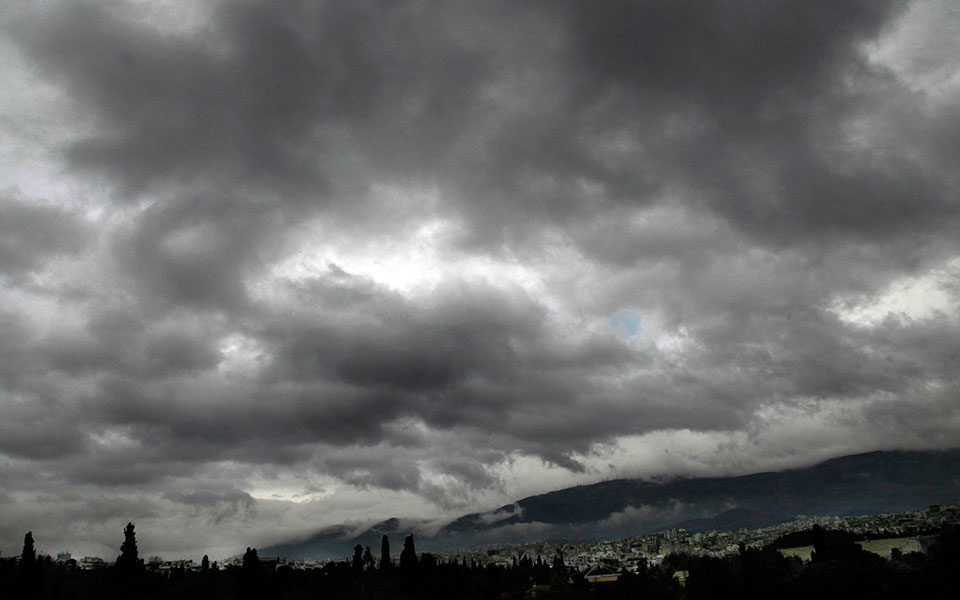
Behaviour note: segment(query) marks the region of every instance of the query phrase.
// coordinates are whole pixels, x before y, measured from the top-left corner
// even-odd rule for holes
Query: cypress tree
[[[389,540],[387,535],[383,535],[381,542],[381,554],[379,568],[381,570],[388,570],[392,565],[390,554],[390,547]]]
[[[28,531],[24,537],[24,542],[21,557],[21,565],[28,567],[35,563],[36,555],[33,536],[32,535],[32,531]]]
[[[140,565],[136,540],[135,535],[135,528],[132,523],[128,523],[124,530],[124,540],[120,548],[121,553],[117,560],[117,567],[126,571],[132,571],[137,569]]]
[[[417,556],[415,550],[413,535],[408,535],[405,539],[403,549],[400,556],[400,567],[402,571],[412,571],[416,569],[418,562]]]
[[[358,544],[354,547],[354,553],[352,561],[352,567],[354,571],[358,574],[362,572],[363,566],[363,562],[362,555],[363,549],[362,545]]]

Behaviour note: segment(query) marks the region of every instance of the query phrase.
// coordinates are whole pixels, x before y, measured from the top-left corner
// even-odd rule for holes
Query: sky
[[[727,475],[808,465],[830,457],[880,449],[937,449],[960,445],[960,7],[950,0],[902,2],[484,1],[8,1],[0,4],[0,471],[0,552],[17,555],[30,529],[40,552],[116,557],[126,522],[135,522],[141,555],[217,559],[342,523],[363,525],[393,516],[437,522],[559,488],[619,477]]]

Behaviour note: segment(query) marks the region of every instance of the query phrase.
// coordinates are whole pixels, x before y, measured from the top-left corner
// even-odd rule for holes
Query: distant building
[[[99,557],[93,557],[85,556],[77,562],[78,567],[85,570],[90,570],[104,568],[106,565],[105,561]]]
[[[268,570],[273,571],[277,569],[278,567],[286,565],[287,561],[286,557],[277,556],[275,557],[260,557],[259,562],[262,567]]]
[[[619,571],[609,567],[608,565],[599,565],[587,571],[584,575],[585,580],[591,583],[605,583],[617,581],[620,575]]]
[[[72,557],[71,553],[67,552],[59,552],[56,557],[56,561],[59,563],[63,563],[69,561]]]

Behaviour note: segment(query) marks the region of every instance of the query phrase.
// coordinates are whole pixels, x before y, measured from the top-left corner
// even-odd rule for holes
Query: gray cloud
[[[19,194],[9,191],[0,193],[0,273],[17,281],[26,273],[41,268],[44,262],[60,255],[74,254],[81,251],[92,236],[89,227],[78,215],[54,205],[30,202]]]
[[[301,530],[319,514],[354,523],[391,516],[431,517],[503,504],[519,495],[618,474],[715,473],[790,466],[838,453],[889,447],[892,430],[906,448],[957,446],[956,363],[960,346],[956,179],[956,45],[940,24],[958,16],[937,3],[867,2],[700,6],[685,2],[506,3],[368,2],[344,4],[229,2],[164,11],[118,1],[7,7],[1,52],[13,58],[10,76],[37,82],[0,104],[2,134],[19,145],[0,190],[0,446],[6,547],[33,524],[40,514],[71,504],[65,544],[95,528],[94,552],[112,547],[113,526],[133,513],[165,532],[197,528],[243,547],[226,524],[244,522],[259,541]],[[923,61],[901,40],[929,30],[931,51]],[[56,123],[31,137],[16,122]],[[657,450],[665,439],[680,445],[671,456]],[[172,532],[156,548],[177,548]]]

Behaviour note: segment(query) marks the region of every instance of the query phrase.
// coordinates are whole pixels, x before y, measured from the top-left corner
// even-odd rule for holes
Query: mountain
[[[305,539],[262,549],[261,555],[283,555],[291,558],[348,556],[356,543],[378,550],[381,536],[387,534],[397,552],[405,534],[415,533],[419,550],[465,547],[490,543],[515,543],[540,540],[581,540],[628,537],[673,526],[694,530],[760,527],[791,519],[798,514],[843,516],[900,512],[938,504],[960,504],[960,450],[939,451],[879,451],[828,460],[811,467],[733,477],[677,479],[660,483],[636,479],[621,479],[573,487],[526,498],[491,511],[465,515],[426,535],[426,523],[389,519],[359,533],[344,526],[329,527]]]
[[[352,554],[354,545],[369,546],[374,556],[379,557],[381,537],[388,534],[393,552],[399,554],[404,536],[412,532],[421,530],[425,523],[416,521],[391,518],[364,529],[339,525],[323,529],[305,540],[279,544],[258,550],[260,556],[284,556],[290,559],[344,557]]]
[[[791,517],[755,510],[748,508],[738,507],[710,517],[690,519],[671,525],[670,528],[682,529],[693,532],[716,531],[727,531],[739,529],[757,529],[770,526],[789,521]]]

